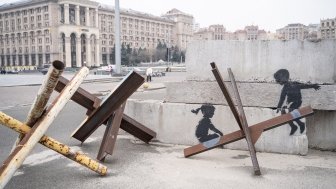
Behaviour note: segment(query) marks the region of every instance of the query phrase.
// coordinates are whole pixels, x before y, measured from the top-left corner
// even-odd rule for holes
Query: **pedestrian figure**
[[[320,90],[320,86],[316,84],[306,84],[298,82],[294,82],[290,81],[290,77],[289,73],[287,69],[281,69],[274,73],[274,77],[277,83],[278,83],[283,86],[280,97],[277,107],[277,114],[280,110],[282,115],[283,114],[287,114],[286,113],[285,109],[288,108],[288,111],[291,112],[294,110],[298,109],[301,105],[302,104],[302,100],[301,89],[308,89],[312,88],[316,90]],[[305,124],[298,119],[296,119],[291,122],[289,122],[289,124],[291,128],[290,135],[293,135],[297,130],[299,126],[301,135],[304,131],[305,129]],[[287,101],[285,105],[284,102],[287,97]],[[297,125],[293,123],[296,121]]]
[[[151,82],[151,78],[152,78],[153,71],[151,67],[149,67],[146,71],[146,76],[147,76],[146,80],[147,82]]]
[[[211,119],[212,118],[214,114],[215,108],[214,106],[209,104],[204,104],[206,105],[203,105],[199,108],[195,110],[191,110],[192,113],[198,114],[198,113],[201,109],[202,115],[203,113],[203,118],[201,119],[196,127],[196,131],[195,134],[198,140],[202,143],[213,139],[218,138],[224,134],[220,131],[212,124]],[[209,130],[210,130],[216,133],[210,134],[209,134]]]

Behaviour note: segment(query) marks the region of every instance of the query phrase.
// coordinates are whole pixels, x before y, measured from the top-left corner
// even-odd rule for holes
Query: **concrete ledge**
[[[307,134],[309,142],[309,147],[314,148],[326,150],[331,150],[335,151],[336,149],[336,124],[335,126],[336,120],[336,111],[316,111],[314,116],[310,117],[307,118],[307,123],[309,126],[307,130]]]
[[[164,103],[161,101],[146,101],[128,100],[125,111],[128,115],[156,132],[157,132],[157,139],[164,143],[190,145],[194,145],[199,143],[195,135],[195,130],[198,123],[202,118],[202,114],[200,111],[197,115],[191,112],[191,110],[199,108],[201,104],[168,103]],[[298,154],[305,155],[308,151],[308,142],[305,132],[302,134],[296,133],[292,136],[289,135],[290,131],[288,124],[275,129],[264,132],[256,144],[256,150],[262,152],[270,152],[292,154]],[[239,128],[228,106],[216,105],[215,113],[212,119],[211,119],[214,126],[225,134],[231,132],[238,130]],[[265,108],[244,108],[249,125],[251,125],[266,120],[279,115],[271,109]],[[247,149],[247,145],[245,139],[225,146],[225,148],[236,149]]]
[[[302,81],[316,83],[335,83],[336,79],[336,52],[336,40],[323,40],[319,42],[314,42],[294,40],[286,41],[275,40],[271,41],[196,41],[189,43],[187,51],[186,58],[187,80],[198,80],[209,81],[214,80],[209,63],[215,61],[221,73],[226,74],[223,79],[228,79],[226,68],[231,67],[237,81],[261,81],[263,82],[274,81],[273,74],[280,69],[287,69],[292,80]]]
[[[189,81],[185,82],[173,82],[165,83],[167,90],[165,101],[172,103],[193,103],[200,104],[205,103],[227,105],[227,103],[217,83],[218,82],[206,82]],[[280,97],[282,86],[274,83],[237,83],[242,102],[245,107],[257,107],[268,108],[270,107],[275,108],[277,105]],[[322,110],[336,110],[336,85],[321,85],[321,89],[316,91],[313,89],[301,89],[302,95],[303,106],[310,105],[315,109]],[[231,94],[233,94],[230,82],[226,83],[229,88]]]

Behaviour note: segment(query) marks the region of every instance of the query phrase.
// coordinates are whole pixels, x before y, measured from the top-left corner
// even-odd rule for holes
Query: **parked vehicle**
[[[44,64],[42,68],[39,69],[40,72],[44,75],[47,73],[51,65],[49,64]]]
[[[15,70],[11,70],[7,71],[7,74],[18,74],[19,72]]]
[[[109,65],[107,66],[103,66],[98,68],[97,70],[99,71],[103,71],[110,72],[114,70],[115,70],[115,65]]]

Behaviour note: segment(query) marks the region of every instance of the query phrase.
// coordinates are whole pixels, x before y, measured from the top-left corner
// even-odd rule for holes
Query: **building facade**
[[[226,28],[222,25],[216,24],[218,25],[211,25],[207,28],[201,28],[196,32],[195,32],[193,36],[193,40],[224,40],[228,39],[228,32],[226,32]]]
[[[286,40],[292,40],[294,39],[303,40],[307,39],[309,31],[308,30],[307,26],[304,25],[299,23],[295,23],[293,24],[289,24],[283,28],[278,29],[277,28],[276,33],[279,39]]]
[[[211,25],[207,28],[202,28],[198,31],[194,33],[194,40],[265,40],[269,39],[267,33],[263,30],[259,30],[258,26],[250,25],[252,26],[247,26],[242,30],[237,30],[234,32],[230,32],[226,31],[225,27],[222,25],[216,24],[218,25]]]
[[[104,64],[110,64],[112,61],[112,50],[114,46],[114,8],[100,4],[96,2],[87,0],[30,0],[0,6],[0,67],[23,69],[30,69],[40,67],[45,64],[57,59],[65,62],[66,67],[97,66]],[[156,48],[158,43],[164,43],[172,45],[177,45],[181,49],[185,49],[192,36],[192,29],[193,17],[175,9],[160,17],[136,11],[121,9],[121,41],[124,45],[128,45],[132,48],[145,48],[149,50]]]
[[[173,38],[177,46],[181,49],[185,49],[187,48],[187,44],[192,40],[193,34],[193,22],[194,24],[193,16],[189,14],[187,14],[177,9],[172,9],[162,16],[162,17],[167,18],[174,21],[175,23],[174,32],[173,30],[173,35],[167,35],[169,39],[173,36]],[[170,45],[172,44],[167,44]]]
[[[321,38],[324,39],[336,39],[336,18],[332,18],[334,19],[324,19],[320,21],[320,28]]]

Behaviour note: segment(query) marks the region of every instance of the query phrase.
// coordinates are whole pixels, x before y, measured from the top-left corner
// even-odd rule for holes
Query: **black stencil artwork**
[[[223,136],[223,133],[220,131],[212,124],[211,119],[212,118],[214,114],[215,108],[214,106],[209,104],[204,104],[206,105],[202,105],[201,107],[194,110],[191,110],[192,113],[198,114],[198,113],[201,109],[202,115],[203,113],[203,118],[201,119],[196,127],[196,131],[195,134],[197,138],[201,143]],[[209,130],[213,131],[214,132],[213,134],[209,134]]]
[[[297,109],[301,106],[302,102],[302,101],[301,89],[308,89],[312,88],[316,90],[320,90],[320,86],[316,84],[306,84],[298,82],[294,82],[290,81],[290,77],[289,73],[287,69],[279,69],[274,75],[276,82],[283,86],[280,97],[277,107],[277,113],[281,110],[281,114],[285,114],[287,107],[289,112],[293,112],[292,111]],[[300,133],[302,134],[304,132],[305,128],[305,124],[298,119],[296,119],[291,122],[289,122],[289,124],[291,128],[290,135],[293,135],[297,130],[299,126],[300,129]],[[285,99],[287,99],[285,104],[284,105]],[[296,121],[297,125],[293,123]]]

